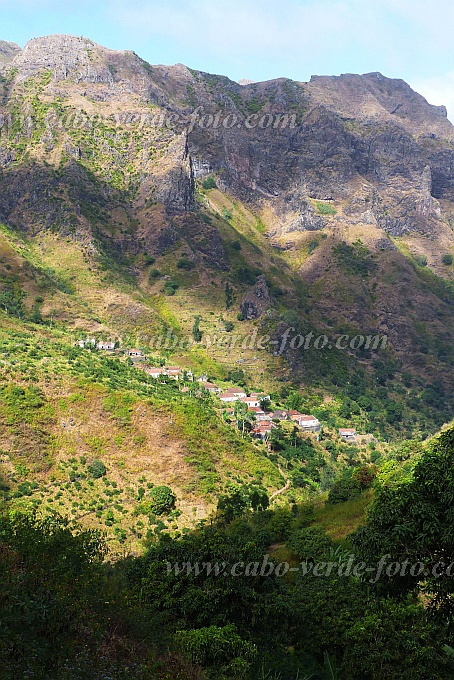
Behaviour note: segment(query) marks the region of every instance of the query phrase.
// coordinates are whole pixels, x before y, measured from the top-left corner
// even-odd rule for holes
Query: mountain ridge
[[[394,362],[396,375],[411,372],[421,394],[425,384],[441,384],[448,395],[453,308],[451,288],[454,274],[448,258],[454,247],[454,165],[453,128],[440,107],[434,107],[402,81],[379,74],[315,76],[306,84],[283,78],[245,85],[183,66],[151,66],[132,52],[108,50],[85,38],[58,35],[33,40],[2,69],[3,108],[0,141],[0,217],[5,224],[25,235],[40,260],[66,276],[60,265],[70,251],[79,268],[70,268],[76,291],[72,301],[61,296],[54,316],[70,321],[70,308],[74,326],[90,332],[123,333],[134,328],[133,296],[140,300],[140,318],[150,320],[154,332],[163,324],[190,335],[194,317],[201,315],[207,333],[214,331],[210,315],[221,315],[245,331],[258,327],[273,337],[287,328],[316,328],[318,332],[389,335],[388,361]],[[314,353],[311,357],[287,347],[278,371],[301,387],[343,382],[337,373],[361,366],[372,386],[379,357]],[[264,273],[270,293],[271,307],[254,320],[238,321],[241,304],[253,291],[256,276]],[[262,381],[274,359],[218,352],[214,371],[230,361],[258,361],[256,372]],[[103,276],[126,288],[128,294],[107,294],[98,287]],[[222,292],[227,284],[235,291],[235,306],[226,310]],[[196,361],[210,362],[210,348],[201,348]],[[83,296],[95,306],[83,313]],[[166,279],[178,286],[167,296]],[[391,392],[408,388],[390,383]],[[49,314],[53,304],[45,299],[44,308]],[[82,272],[93,288],[81,283]],[[198,291],[209,290],[207,300]]]

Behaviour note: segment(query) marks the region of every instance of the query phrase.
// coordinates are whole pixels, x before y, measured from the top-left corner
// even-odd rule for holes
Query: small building
[[[177,380],[179,380],[182,375],[182,371],[179,367],[171,366],[173,367],[168,367],[166,370],[166,375],[167,375],[171,378]]]
[[[219,396],[220,400],[225,403],[234,402],[243,398],[246,397],[246,393],[239,388],[229,388],[223,393]]]
[[[340,428],[338,431],[339,435],[342,439],[346,441],[355,442],[356,440],[357,433],[355,429],[353,428]]]
[[[316,432],[320,431],[320,424],[317,418],[311,415],[301,414],[299,418],[294,421],[304,430],[309,431]]]
[[[288,411],[284,410],[277,410],[272,413],[270,413],[271,419],[276,420],[283,421],[288,419]]]
[[[255,397],[249,396],[251,397],[244,397],[239,400],[244,403],[249,407],[260,407],[260,400]]]
[[[107,341],[108,342],[101,341],[96,344],[96,348],[100,350],[111,351],[115,350],[115,342]]]
[[[143,357],[143,354],[141,350],[137,349],[129,349],[127,353],[129,357]]]
[[[260,401],[270,401],[270,395],[265,394],[263,393],[251,392],[250,396],[253,397],[257,398]]]
[[[95,347],[96,345],[96,339],[94,338],[84,338],[86,339],[81,339],[76,342],[75,345],[81,348],[88,348]]]
[[[268,438],[273,428],[275,427],[271,421],[269,422],[261,422],[256,425],[251,431],[252,436],[259,439],[264,440]]]
[[[202,388],[206,390],[212,394],[216,394],[221,392],[221,389],[216,385],[212,383],[204,381],[199,381]]]
[[[163,375],[167,375],[166,370],[165,368],[161,367],[151,367],[146,370],[147,374],[156,379],[162,377]]]

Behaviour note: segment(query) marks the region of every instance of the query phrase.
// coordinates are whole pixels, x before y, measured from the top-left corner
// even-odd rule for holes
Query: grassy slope
[[[13,504],[54,509],[92,526],[105,526],[118,549],[136,551],[150,526],[147,517],[133,514],[138,503],[140,486],[148,493],[147,484],[169,484],[178,496],[177,508],[181,515],[167,517],[166,526],[176,532],[202,518],[212,508],[216,496],[228,480],[246,483],[254,480],[273,490],[282,486],[282,478],[276,467],[253,445],[246,442],[216,416],[211,406],[181,394],[176,385],[160,386],[120,358],[109,358],[99,353],[71,348],[68,336],[61,332],[15,321],[2,314],[1,401],[2,476],[15,497]],[[95,459],[103,460],[107,468],[106,481],[91,479],[87,466]],[[35,482],[37,489],[27,488],[27,482]]]

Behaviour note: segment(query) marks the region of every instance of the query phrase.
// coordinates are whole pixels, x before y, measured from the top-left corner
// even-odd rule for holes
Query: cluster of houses
[[[318,420],[315,416],[303,414],[295,410],[279,410],[266,412],[261,406],[271,399],[269,395],[252,392],[248,397],[242,388],[230,388],[224,392],[217,395],[220,400],[226,404],[238,401],[246,405],[250,413],[254,415],[254,425],[251,431],[251,435],[262,440],[267,439],[272,429],[276,427],[276,421],[284,421],[288,420],[293,422],[301,429],[308,432],[320,432],[320,424]],[[226,411],[227,415],[233,415],[234,409],[227,407]]]
[[[232,387],[224,391],[214,383],[209,382],[206,374],[196,379],[200,387],[216,397],[225,404],[231,404],[238,401],[246,405],[249,413],[254,414],[251,435],[262,440],[266,440],[278,421],[291,421],[303,431],[318,433],[320,429],[320,422],[315,416],[303,414],[296,410],[278,410],[266,412],[261,406],[271,399],[269,395],[253,392],[248,396],[242,388]],[[194,381],[194,376],[191,370],[184,370],[177,366],[167,366],[155,367],[141,366],[146,374],[156,379],[167,377],[175,380]],[[88,338],[75,344],[81,348],[95,348],[99,350],[110,351],[115,350],[115,342],[109,341],[98,341],[94,338]],[[352,428],[339,428],[338,433],[340,438],[347,442],[356,442],[357,432]],[[126,349],[126,355],[136,364],[144,362],[146,358],[140,349]],[[234,414],[234,408],[228,407],[223,410],[230,416]],[[184,388],[186,392],[189,388]]]

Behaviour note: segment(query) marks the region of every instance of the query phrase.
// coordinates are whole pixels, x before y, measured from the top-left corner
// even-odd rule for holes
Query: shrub
[[[195,263],[190,260],[186,258],[182,258],[177,261],[177,266],[179,269],[183,269],[189,271],[195,268]]]
[[[419,255],[415,257],[415,260],[419,266],[424,267],[427,265],[427,257],[424,255]]]
[[[319,244],[318,240],[314,240],[316,239],[312,240],[311,240],[308,245],[308,255],[311,255],[318,246]]]
[[[234,325],[232,322],[228,321],[224,323],[224,325],[226,332],[230,332],[234,329]]]
[[[442,258],[442,263],[447,266],[449,266],[453,264],[453,256],[449,253],[445,254],[444,254]]]
[[[328,503],[333,504],[343,502],[351,499],[360,494],[361,490],[361,483],[355,479],[341,479],[335,483],[329,492],[328,499]]]
[[[157,268],[152,268],[150,271],[149,275],[150,279],[155,279],[159,277],[161,273]]]
[[[168,486],[155,486],[150,492],[149,496],[151,512],[156,515],[161,515],[167,513],[175,506],[176,496]]]
[[[231,248],[237,251],[240,251],[242,248],[241,244],[239,240],[235,240],[230,243]]]
[[[88,471],[89,471],[93,478],[97,479],[103,477],[106,473],[106,468],[102,461],[98,460],[94,460],[88,467]]]
[[[217,185],[215,180],[213,176],[209,176],[202,181],[202,188],[206,190],[217,188]]]
[[[175,281],[170,280],[165,283],[163,291],[166,295],[171,296],[175,295],[177,288],[178,290],[178,285]]]
[[[333,545],[331,538],[321,529],[317,527],[306,527],[292,533],[287,543],[290,548],[297,554],[300,559],[307,559],[312,558],[316,559],[321,558],[329,554],[330,549]]]

